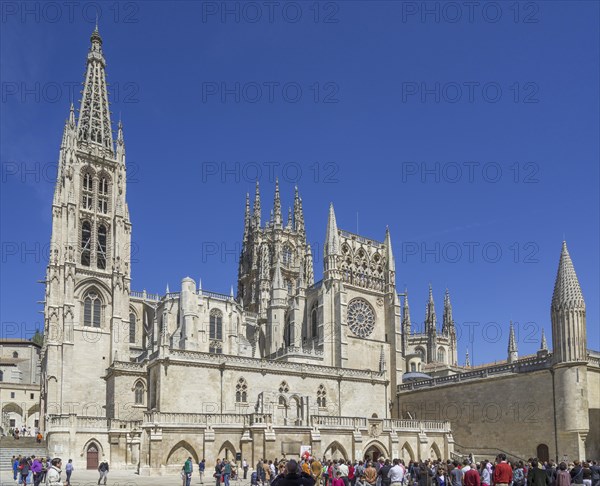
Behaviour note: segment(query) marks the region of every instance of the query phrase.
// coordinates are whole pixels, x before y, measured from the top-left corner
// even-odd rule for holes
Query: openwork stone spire
[[[553,352],[554,358],[557,363],[570,362],[580,362],[587,361],[586,312],[586,308],[579,282],[565,241],[563,241],[560,259],[553,293],[551,309]]]
[[[428,302],[426,307],[425,326],[427,332],[433,334],[437,333],[437,321],[433,296],[431,283],[429,286],[429,295]]]
[[[411,331],[411,322],[407,289],[405,289],[405,295],[403,309],[403,331],[406,336],[410,335]]]
[[[275,226],[280,227],[282,223],[282,219],[281,206],[279,186],[278,179],[276,179],[275,186],[274,206],[273,209],[273,216],[272,218]]]
[[[87,58],[87,64],[78,123],[78,141],[99,147],[103,153],[112,156],[114,152],[108,95],[105,70],[106,64],[102,49],[102,40],[96,27],[91,36],[91,46]]]
[[[566,308],[574,310],[585,310],[585,304],[579,282],[569,253],[567,247],[566,241],[563,241],[561,254],[554,289],[552,300],[552,308],[557,309]]]
[[[541,340],[540,350],[547,351],[548,349],[547,342],[544,329],[542,329],[542,333]]]
[[[260,228],[261,224],[261,205],[260,194],[259,183],[257,179],[255,190],[255,196],[253,210],[253,223],[255,227]]]
[[[518,358],[518,353],[513,322],[510,320],[509,340],[508,345],[508,362],[510,363],[516,361]]]

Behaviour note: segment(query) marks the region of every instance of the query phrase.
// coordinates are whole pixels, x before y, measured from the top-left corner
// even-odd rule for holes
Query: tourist
[[[20,483],[26,485],[27,483],[27,476],[29,475],[30,469],[30,465],[27,458],[23,457],[18,467],[21,476]]]
[[[596,460],[591,462],[590,468],[592,472],[592,486],[600,486],[600,466]]]
[[[582,486],[583,484],[583,466],[582,468],[581,463],[579,460],[575,460],[574,463],[573,467],[570,472],[571,477],[571,481],[574,486]]]
[[[384,463],[383,464],[379,469],[378,474],[379,480],[379,484],[382,486],[390,486],[391,482],[389,477],[389,473],[392,467],[389,459],[385,459]]]
[[[39,486],[40,483],[42,478],[42,468],[43,470],[42,464],[39,459],[32,455],[32,462],[31,469],[33,477],[33,482],[34,486]]]
[[[569,471],[567,470],[567,466],[566,462],[561,462],[559,465],[554,482],[554,486],[571,486],[571,477]]]
[[[41,443],[42,439],[43,439],[43,435],[42,435],[41,431],[38,431],[36,435],[36,441],[38,444]]]
[[[183,478],[183,486],[190,486],[193,468],[192,463],[192,456],[188,457],[184,464],[182,468]]]
[[[47,472],[47,481],[46,486],[63,486],[63,483],[61,481],[61,472],[62,462],[60,458],[55,458],[51,460],[51,465]]]
[[[301,469],[297,461],[292,459],[286,463],[283,475],[279,475],[274,482],[272,486],[314,486],[314,481],[311,476],[301,472]]]
[[[440,468],[437,469],[435,479],[434,477],[434,482],[436,486],[446,486],[447,481],[447,477],[444,473],[444,469],[440,467]]]
[[[369,461],[366,468],[364,472],[365,481],[371,486],[375,485],[377,481],[377,471],[373,465],[374,464],[370,461]]]
[[[452,468],[450,472],[450,481],[452,486],[462,486],[462,482],[463,474],[460,468],[459,467],[459,463],[455,460],[452,464]]]
[[[203,457],[202,460],[198,463],[199,473],[200,484],[204,484],[203,482],[206,465],[205,459]]]
[[[321,486],[321,481],[323,473],[323,468],[324,470],[322,463],[317,459],[313,459],[310,465],[311,471],[311,476],[315,482],[315,486]]]
[[[464,473],[462,480],[464,486],[480,486],[480,477],[479,472],[470,466],[467,461],[463,461],[463,469]],[[464,463],[467,462],[467,464]]]
[[[488,461],[484,459],[481,463],[480,466],[480,477],[482,486],[491,486],[491,475],[490,470],[487,466],[489,465]]]
[[[345,486],[349,486],[349,477],[348,479],[349,472],[349,468],[345,461],[341,458],[338,463],[338,472],[340,473],[339,478],[343,481],[344,485]],[[337,472],[336,475],[337,477]]]
[[[583,482],[584,486],[592,486],[592,471],[590,467],[589,461],[585,461],[583,465],[583,471],[582,469],[583,477]]]
[[[72,459],[69,459],[65,469],[66,473],[66,482],[67,486],[70,486],[70,480],[73,470],[74,470],[73,466]]]
[[[493,482],[495,486],[508,486],[513,479],[513,474],[512,467],[508,464],[506,459],[506,455],[502,453],[498,457],[499,462],[494,469],[493,476]]]
[[[398,459],[394,459],[393,464],[389,471],[388,476],[390,480],[390,486],[401,486],[404,481],[404,477],[405,473],[404,469]]]
[[[216,486],[220,486],[221,481],[222,477],[223,468],[223,464],[219,458],[216,459],[215,471],[213,475],[213,476],[216,480]]]
[[[15,481],[17,480],[18,472],[18,468],[20,461],[20,455],[19,458],[12,456],[12,462],[13,476],[13,480]]]
[[[549,486],[550,482],[548,477],[544,470],[539,467],[539,462],[536,458],[531,461],[531,468],[528,472],[527,479],[527,486]]]
[[[416,481],[419,486],[432,486],[432,474],[430,470],[427,466],[427,462],[420,464],[418,468],[415,469],[416,477]]]
[[[348,461],[348,476],[347,476],[349,483],[350,486],[354,486],[356,480],[355,477],[355,465],[350,461]]]
[[[516,465],[516,467],[513,472],[513,486],[524,486],[525,482],[526,482],[525,471],[524,463],[520,460]]]
[[[232,472],[232,468],[231,464],[229,460],[224,460],[224,464],[222,469],[223,479],[224,486],[229,486],[230,482],[229,483]],[[190,485],[185,485],[188,486]]]
[[[262,468],[264,472],[264,483],[269,484],[272,478],[270,465],[265,459],[263,462]]]
[[[247,462],[246,459],[243,459],[242,463],[243,473],[243,479],[247,479],[247,474],[249,467]]]
[[[107,483],[107,478],[109,471],[109,465],[107,461],[103,459],[101,463],[100,463],[98,467],[99,476],[98,483],[96,484],[100,485],[100,484],[103,479],[103,484],[106,485]]]

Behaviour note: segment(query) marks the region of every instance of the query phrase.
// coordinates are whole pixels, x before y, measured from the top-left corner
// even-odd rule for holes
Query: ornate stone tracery
[[[348,305],[348,325],[351,331],[356,335],[363,338],[368,337],[373,332],[375,325],[375,313],[372,307],[365,299],[357,298],[351,301]]]

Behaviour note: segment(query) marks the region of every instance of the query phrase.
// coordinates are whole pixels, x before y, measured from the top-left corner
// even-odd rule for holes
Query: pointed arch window
[[[442,347],[440,347],[437,352],[437,361],[441,363],[445,363],[446,361],[446,353],[444,348]]]
[[[315,340],[318,336],[318,306],[316,302],[315,303],[312,307],[311,314],[310,313],[311,331],[311,335]]]
[[[291,321],[291,319],[289,312],[285,319],[284,334],[284,342],[287,347],[292,346],[295,342],[294,327]]]
[[[86,171],[83,175],[82,180],[82,205],[83,209],[89,210],[93,210],[93,179],[91,173]]]
[[[84,317],[83,322],[84,326],[95,327],[99,328],[101,321],[101,314],[102,304],[100,299],[98,295],[94,292],[89,292],[84,300]]]
[[[92,233],[91,228],[91,224],[89,221],[85,221],[82,223],[81,238],[81,265],[90,267],[91,262],[91,239]]]
[[[107,257],[106,253],[107,249],[107,229],[105,225],[102,224],[98,226],[97,243],[97,267],[100,269],[106,269],[106,265]]]
[[[236,388],[236,403],[246,403],[247,401],[247,388],[248,388],[246,380],[244,378],[240,378],[237,383]]]
[[[98,211],[101,213],[106,214],[108,213],[109,189],[109,181],[107,176],[103,175],[98,182]]]
[[[322,384],[318,386],[317,395],[317,403],[318,407],[323,408],[327,406],[326,390],[323,384]]]
[[[209,339],[222,340],[222,315],[221,311],[217,310],[213,310],[210,314],[210,320]]]
[[[288,279],[287,281],[286,279],[286,285],[288,296],[292,296],[293,292],[293,284],[292,280]]]
[[[135,343],[136,341],[136,317],[134,313],[130,313],[129,316],[129,342],[131,343]]]
[[[145,389],[144,384],[140,381],[139,381],[135,384],[134,389],[134,400],[136,405],[143,405],[144,403],[144,399]]]
[[[283,249],[282,260],[283,265],[288,267],[292,265],[293,263],[293,254],[292,249],[289,245],[285,245]]]

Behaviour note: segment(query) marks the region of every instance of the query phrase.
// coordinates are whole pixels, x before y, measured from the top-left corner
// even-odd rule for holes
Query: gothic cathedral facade
[[[296,188],[292,207],[284,220],[278,184],[269,220],[262,221],[261,193],[257,182],[252,208],[247,194],[236,296],[208,291],[188,276],[181,281],[181,289],[161,295],[131,290],[131,223],[126,198],[126,158],[123,126],[120,121],[113,141],[102,40],[97,29],[92,34],[79,113],[71,106],[60,149],[57,182],[52,207],[52,249],[47,269],[45,305],[45,340],[42,350],[42,428],[46,431],[51,455],[73,458],[76,467],[92,467],[103,456],[115,467],[138,469],[144,475],[179,469],[187,456],[212,462],[216,457],[243,458],[252,463],[259,459],[299,455],[300,445],[309,445],[318,457],[373,458],[381,456],[409,459],[456,457],[453,421],[444,416],[419,417],[401,407],[406,395],[413,401],[444,382],[473,372],[458,362],[457,338],[449,292],[445,292],[441,328],[437,319],[433,294],[430,287],[422,331],[411,324],[407,291],[397,292],[395,282],[396,269],[389,230],[381,242],[338,229],[334,208],[330,205],[324,245],[322,280],[315,282],[312,247],[307,243],[302,200]],[[575,313],[553,306],[553,338],[560,343],[560,369],[549,351],[539,361],[562,377],[577,369],[585,376],[598,367],[596,355],[587,351],[585,340],[585,305]],[[508,374],[528,380],[515,349]],[[582,419],[575,424],[584,448],[589,423]],[[579,284],[572,270],[565,290],[570,296]],[[568,406],[596,408],[597,396]],[[571,338],[560,341],[567,324]]]

